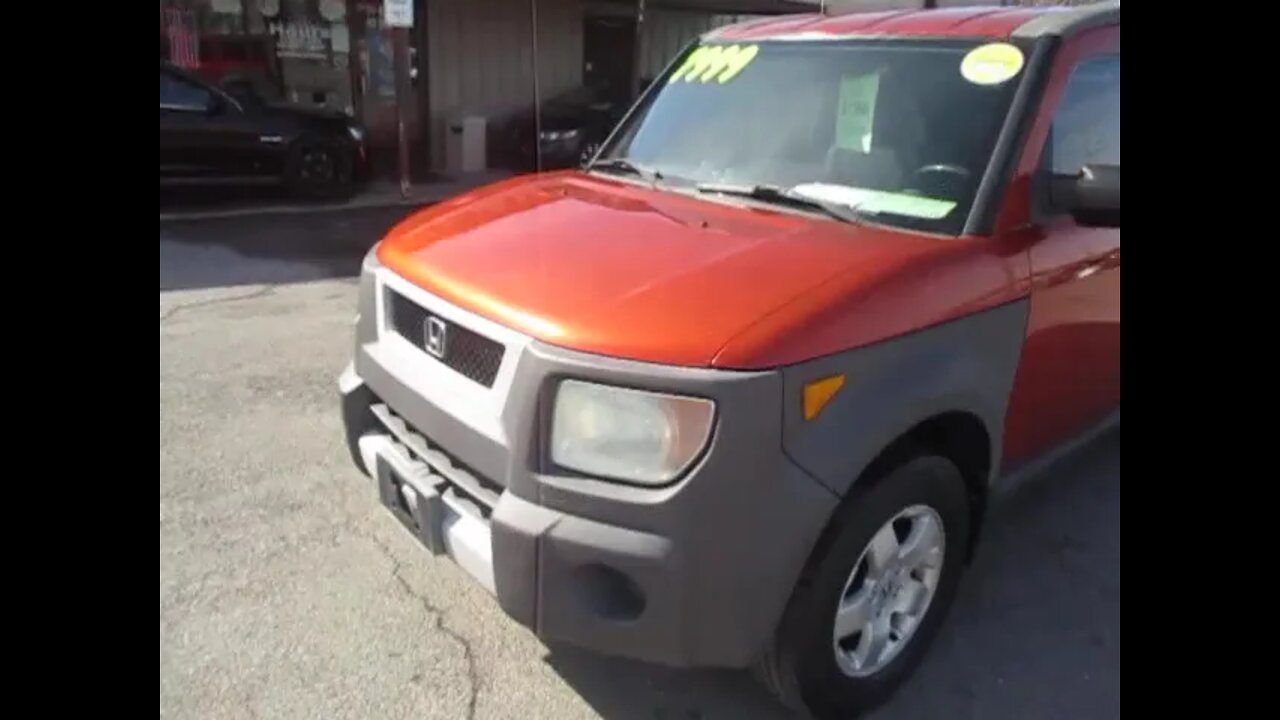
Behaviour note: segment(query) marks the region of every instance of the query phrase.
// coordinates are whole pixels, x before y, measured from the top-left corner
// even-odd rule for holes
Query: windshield
[[[867,39],[704,44],[678,61],[617,134],[600,159],[625,158],[673,184],[768,185],[819,200],[853,207],[882,224],[955,235],[962,230],[1006,115],[1023,65],[1022,52],[1009,45],[970,41]]]

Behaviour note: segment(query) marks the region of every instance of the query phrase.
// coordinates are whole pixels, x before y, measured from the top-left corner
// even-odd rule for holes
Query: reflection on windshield
[[[1008,58],[973,41],[823,40],[710,45],[694,50],[657,88],[602,157],[627,158],[636,165],[653,169],[674,182],[777,186],[875,214],[878,222],[954,235],[961,230],[1006,115],[1021,70],[1021,57],[1009,47],[1017,61],[1003,74],[999,66],[975,64],[990,55]]]

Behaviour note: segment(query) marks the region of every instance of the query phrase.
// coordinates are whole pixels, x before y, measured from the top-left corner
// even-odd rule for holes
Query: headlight
[[[567,380],[560,383],[555,402],[551,436],[551,458],[558,465],[592,475],[652,485],[664,484],[678,477],[701,452],[709,438],[715,407],[712,401]]]
[[[576,129],[563,131],[543,131],[540,135],[541,139],[545,141],[570,140],[576,137],[580,132]]]
[[[362,142],[364,138],[364,132],[362,128],[352,126],[348,126],[348,131],[353,140],[357,142]]]

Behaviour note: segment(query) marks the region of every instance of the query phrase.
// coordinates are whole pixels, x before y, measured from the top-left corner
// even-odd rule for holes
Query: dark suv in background
[[[548,97],[541,105],[541,122],[536,122],[532,105],[494,119],[490,128],[489,145],[496,166],[522,172],[534,171],[538,166],[533,137],[539,137],[542,171],[576,167],[589,160],[624,115],[636,97],[627,90],[603,85],[581,85]],[[642,80],[642,90],[648,81]]]
[[[295,196],[312,199],[328,199],[349,196],[364,176],[367,157],[363,130],[346,114],[268,101],[247,88],[234,93],[210,83],[185,70],[160,61],[160,185],[224,183],[232,184],[281,183]]]

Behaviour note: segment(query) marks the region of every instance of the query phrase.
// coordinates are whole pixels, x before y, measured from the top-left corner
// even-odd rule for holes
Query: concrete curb
[[[314,214],[395,207],[425,206],[438,202],[449,195],[420,197],[375,199],[338,204],[294,205],[266,205],[262,206],[167,212],[160,212],[160,222],[233,218],[266,215]]]
[[[453,196],[510,176],[507,171],[491,171],[468,176],[463,176],[441,182],[424,184],[412,188],[409,197],[401,197],[398,187],[383,186],[342,203],[280,203],[160,212],[160,222],[233,218],[268,215],[313,214],[397,207],[420,207],[440,202]]]

